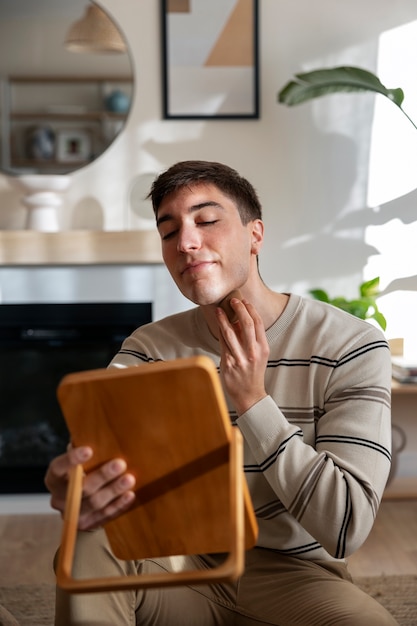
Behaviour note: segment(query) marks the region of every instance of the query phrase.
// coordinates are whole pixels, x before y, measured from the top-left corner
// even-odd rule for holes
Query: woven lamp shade
[[[95,4],[88,6],[84,15],[81,19],[73,23],[69,30],[65,41],[65,45],[68,50],[75,52],[108,53],[108,52],[121,53],[126,53],[126,44],[117,28],[105,12]]]

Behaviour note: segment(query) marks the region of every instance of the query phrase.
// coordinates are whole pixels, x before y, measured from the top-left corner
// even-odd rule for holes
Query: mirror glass
[[[106,150],[123,128],[131,106],[133,90],[133,69],[127,46],[123,52],[74,52],[66,48],[65,41],[71,26],[86,15],[88,10],[103,11],[99,3],[80,0],[0,0],[0,122],[0,170],[7,174],[66,174],[89,164]],[[123,34],[119,32],[125,44]]]

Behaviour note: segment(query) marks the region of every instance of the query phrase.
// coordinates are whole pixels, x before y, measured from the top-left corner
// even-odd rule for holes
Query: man
[[[119,367],[200,354],[208,355],[218,366],[231,418],[245,438],[244,467],[259,527],[258,546],[246,553],[245,572],[237,583],[93,595],[70,595],[58,590],[56,625],[88,626],[132,625],[189,626],[277,624],[286,626],[338,624],[365,626],[397,623],[383,607],[352,584],[345,559],[365,541],[375,518],[390,467],[390,355],[386,341],[376,328],[333,307],[294,295],[275,293],[264,284],[258,272],[258,258],[264,234],[260,203],[252,186],[233,169],[218,163],[190,161],[178,163],[156,178],[151,193],[165,263],[180,291],[198,307],[139,328],[127,339],[110,365]],[[75,567],[76,577],[170,570],[171,559],[120,563],[109,551],[101,525],[129,508],[134,501],[134,478],[119,458],[85,476]],[[53,507],[63,511],[68,471],[74,463],[84,462],[95,453],[88,448],[77,448],[52,461],[46,477]],[[219,304],[236,289],[240,294],[229,301],[237,319],[231,322]],[[217,561],[214,554],[192,557],[193,567],[205,567]]]

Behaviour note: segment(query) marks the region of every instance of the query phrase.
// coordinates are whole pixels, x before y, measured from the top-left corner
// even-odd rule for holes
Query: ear
[[[262,220],[256,219],[251,222],[251,252],[256,255],[258,254],[261,248],[263,243],[264,233],[264,224]]]

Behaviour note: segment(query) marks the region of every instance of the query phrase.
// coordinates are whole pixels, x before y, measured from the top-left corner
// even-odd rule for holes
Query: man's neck
[[[256,309],[263,321],[265,329],[271,327],[280,316],[284,310],[288,301],[288,295],[275,292],[268,288],[261,282],[259,288],[249,295],[242,292],[242,297],[249,301]],[[219,334],[218,324],[216,314],[216,305],[201,306],[202,312],[211,333],[214,337],[218,338]]]

